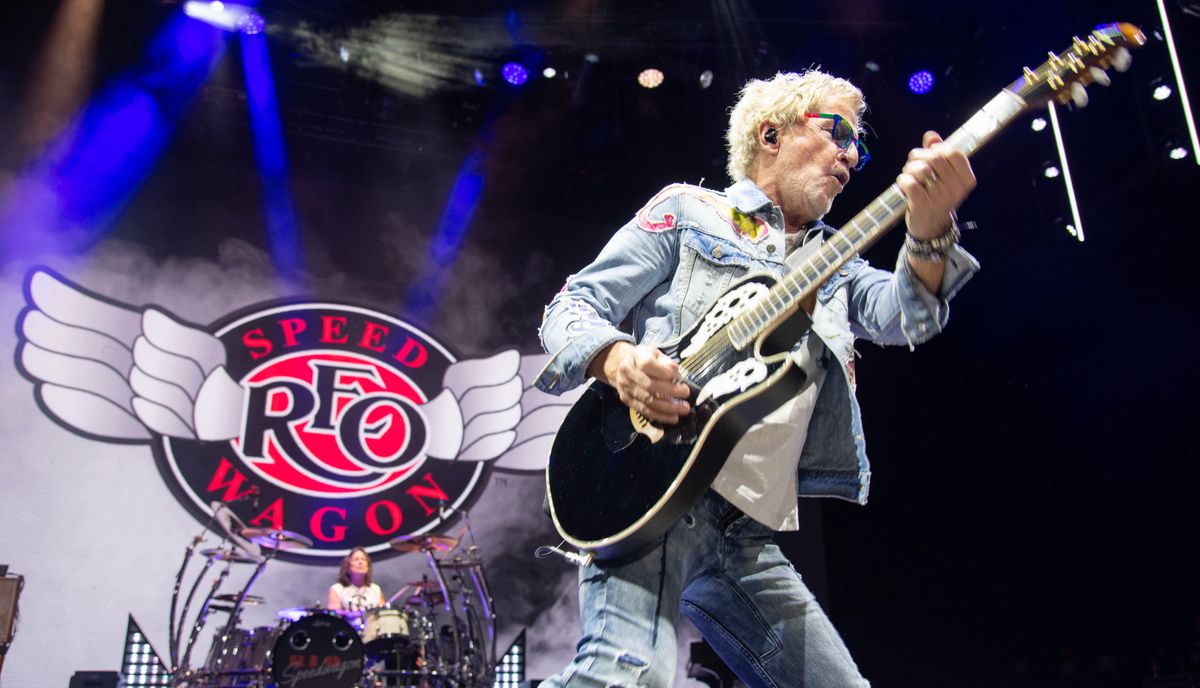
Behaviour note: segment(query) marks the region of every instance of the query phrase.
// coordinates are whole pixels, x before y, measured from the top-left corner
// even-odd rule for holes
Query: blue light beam
[[[254,140],[254,152],[262,191],[264,216],[270,253],[277,269],[284,277],[295,277],[304,268],[299,225],[290,193],[290,176],[282,125],[271,70],[265,33],[243,33],[239,34],[250,122]]]
[[[152,171],[171,142],[181,120],[224,53],[224,32],[178,13],[170,19],[148,47],[141,65],[120,75],[105,85],[47,150],[14,179],[0,203],[0,236],[6,257],[55,249],[81,250],[101,239]]]
[[[429,256],[423,268],[409,288],[407,298],[407,313],[421,324],[428,323],[435,313],[448,269],[453,266],[468,231],[485,186],[484,174],[481,170],[484,157],[482,151],[477,148],[464,159],[450,192],[429,251]]]

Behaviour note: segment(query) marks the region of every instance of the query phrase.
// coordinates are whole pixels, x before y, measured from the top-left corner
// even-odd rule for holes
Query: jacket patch
[[[605,328],[612,327],[611,323],[599,316],[592,307],[583,301],[575,300],[567,300],[563,306],[568,316],[565,326],[566,333],[572,336],[579,336],[588,331]]]
[[[735,232],[747,238],[753,243],[757,243],[767,236],[769,229],[769,225],[756,215],[743,213],[735,207],[729,207],[729,220]]]

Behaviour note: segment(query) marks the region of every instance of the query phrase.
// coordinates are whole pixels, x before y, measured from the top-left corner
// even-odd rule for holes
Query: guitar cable
[[[569,562],[581,567],[585,567],[591,564],[594,560],[594,555],[589,552],[571,552],[561,549],[561,546],[566,545],[565,540],[560,542],[558,546],[542,546],[537,548],[534,553],[534,557],[538,559],[543,559],[547,558],[552,554],[557,554],[565,559]]]

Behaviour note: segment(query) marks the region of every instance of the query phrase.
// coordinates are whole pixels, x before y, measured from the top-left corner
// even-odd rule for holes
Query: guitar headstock
[[[1105,71],[1113,66],[1119,48],[1137,48],[1145,43],[1145,35],[1135,26],[1128,23],[1114,23],[1097,27],[1085,40],[1075,36],[1072,46],[1060,53],[1049,53],[1049,59],[1035,70],[1025,68],[1024,75],[1006,88],[1021,97],[1029,107],[1040,107],[1053,99],[1063,105],[1071,98],[1071,84],[1076,82],[1086,87],[1096,79],[1089,69],[1095,67]]]

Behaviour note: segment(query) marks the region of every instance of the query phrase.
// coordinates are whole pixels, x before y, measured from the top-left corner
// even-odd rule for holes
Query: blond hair
[[[780,130],[801,120],[806,112],[812,112],[824,102],[841,101],[850,104],[860,120],[866,109],[866,103],[862,92],[847,80],[830,75],[817,69],[808,69],[801,73],[778,73],[769,80],[752,79],[741,89],[738,100],[731,110],[726,138],[728,153],[727,171],[733,183],[746,178],[757,156],[759,124],[769,122]]]

